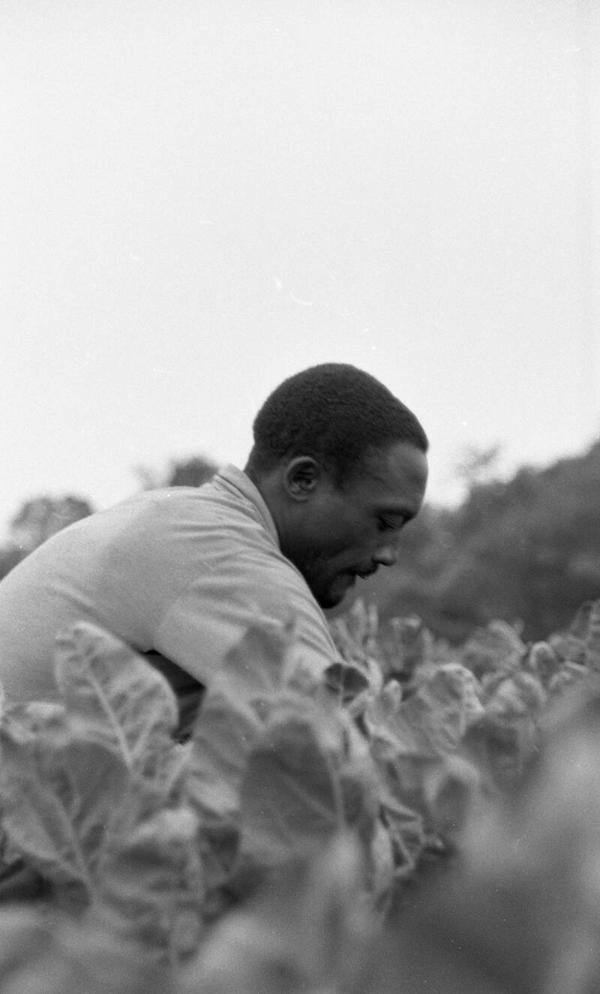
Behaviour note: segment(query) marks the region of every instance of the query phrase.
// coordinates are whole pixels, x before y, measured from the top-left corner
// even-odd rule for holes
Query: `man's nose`
[[[388,566],[392,566],[396,564],[398,556],[395,546],[391,544],[386,544],[378,548],[373,555],[373,561],[379,565]]]

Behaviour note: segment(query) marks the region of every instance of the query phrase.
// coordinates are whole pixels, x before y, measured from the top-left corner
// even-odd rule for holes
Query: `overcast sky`
[[[466,448],[502,445],[504,470],[582,452],[600,433],[598,309],[599,27],[593,0],[316,0],[189,0],[0,0],[0,107],[3,138],[0,165],[2,359],[0,527],[27,498],[43,493],[84,495],[100,508],[135,491],[139,464],[161,469],[171,458],[204,453],[221,462],[243,463],[250,445],[252,417],[268,392],[284,377],[318,361],[349,361],[375,374],[416,411],[431,438],[430,500],[443,501],[456,497],[455,466]]]

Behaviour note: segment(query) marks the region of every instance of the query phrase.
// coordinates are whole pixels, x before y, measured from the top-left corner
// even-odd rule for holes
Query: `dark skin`
[[[261,493],[274,519],[282,551],[302,573],[318,603],[325,609],[340,603],[358,576],[369,576],[381,566],[392,566],[397,560],[398,537],[402,529],[421,509],[427,478],[427,459],[422,451],[409,442],[395,442],[385,447],[369,450],[352,477],[338,487],[332,475],[314,457],[301,455],[283,461],[267,473],[255,474],[249,466],[246,470]]]

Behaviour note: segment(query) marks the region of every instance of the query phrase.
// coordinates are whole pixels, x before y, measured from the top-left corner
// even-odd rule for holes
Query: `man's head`
[[[398,532],[421,508],[427,476],[427,437],[416,417],[374,377],[346,363],[315,366],[285,380],[267,399],[254,421],[254,445],[245,469],[262,492],[276,524],[282,551],[302,573],[322,607],[331,607],[340,602],[357,575],[366,576],[382,565],[392,565],[395,561]]]

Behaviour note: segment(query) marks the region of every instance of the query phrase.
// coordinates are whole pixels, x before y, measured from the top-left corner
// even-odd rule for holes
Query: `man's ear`
[[[314,493],[321,476],[321,468],[316,460],[309,456],[296,456],[285,466],[283,477],[283,482],[286,493],[295,501],[305,501]]]

